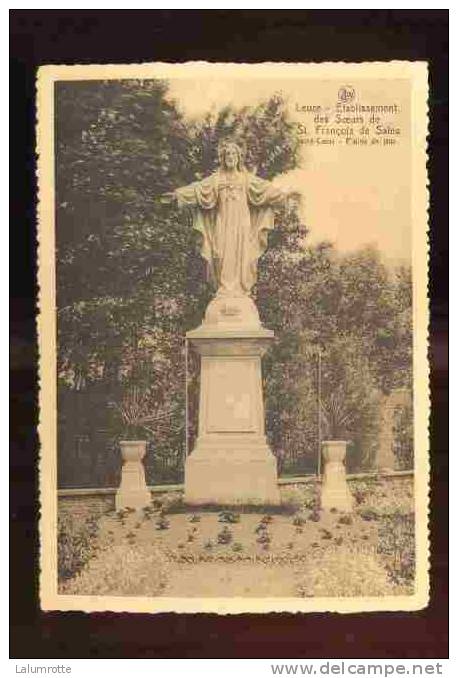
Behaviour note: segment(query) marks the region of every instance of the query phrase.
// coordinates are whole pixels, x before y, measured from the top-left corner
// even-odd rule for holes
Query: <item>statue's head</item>
[[[233,140],[223,140],[218,147],[218,157],[220,166],[224,168],[242,170],[244,165],[244,152],[241,144]]]

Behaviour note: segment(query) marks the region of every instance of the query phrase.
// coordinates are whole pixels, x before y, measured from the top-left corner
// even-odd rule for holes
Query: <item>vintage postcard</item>
[[[428,295],[427,64],[420,62],[289,64],[196,64],[44,66],[37,78],[40,403],[40,598],[44,610],[218,613],[407,610],[423,609],[429,600],[428,477]]]

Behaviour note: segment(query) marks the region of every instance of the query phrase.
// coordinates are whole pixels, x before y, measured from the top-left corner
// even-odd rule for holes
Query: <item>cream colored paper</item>
[[[428,493],[429,489],[428,441],[429,437],[428,301],[427,288],[428,256],[427,99],[427,65],[419,62],[392,62],[388,63],[257,64],[249,65],[196,63],[164,64],[45,66],[40,68],[37,83],[37,120],[39,251],[39,285],[40,419],[40,595],[42,608],[46,610],[161,612],[216,612],[222,614],[283,611],[296,612],[336,611],[343,613],[380,610],[416,610],[427,606],[429,585]],[[415,467],[416,575],[414,595],[373,598],[149,598],[120,596],[110,597],[60,595],[57,591],[57,509],[56,346],[55,190],[54,84],[61,81],[163,78],[169,80],[178,101],[186,102],[188,114],[201,114],[208,105],[218,106],[228,101],[236,105],[254,103],[267,93],[285,90],[293,103],[297,121],[310,124],[311,115],[300,110],[302,105],[329,105],[340,85],[366,92],[367,98],[388,106],[402,98],[401,111],[394,114],[403,130],[403,151],[396,150],[396,163],[391,162],[390,149],[378,156],[373,168],[373,188],[361,187],[361,149],[355,147],[348,159],[345,176],[337,171],[329,157],[318,152],[319,144],[313,144],[312,163],[296,181],[307,180],[304,190],[306,218],[318,240],[334,236],[349,249],[361,243],[361,232],[369,226],[361,217],[370,213],[382,247],[394,259],[409,255],[413,266]],[[383,182],[399,186],[399,214],[410,226],[384,233],[377,209],[383,197]],[[331,192],[342,197],[338,214],[332,215],[325,209]],[[344,235],[337,226],[343,218],[352,226]],[[317,131],[313,138],[324,140]]]

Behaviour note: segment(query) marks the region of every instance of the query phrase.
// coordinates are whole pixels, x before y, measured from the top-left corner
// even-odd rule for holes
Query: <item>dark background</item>
[[[10,564],[11,568],[11,657],[18,658],[173,658],[261,657],[276,658],[444,658],[448,656],[448,170],[448,10],[213,10],[15,10],[10,12],[11,58],[11,281],[11,444],[10,448],[11,490]],[[223,617],[215,615],[42,613],[38,601],[38,499],[37,380],[35,252],[36,248],[34,124],[35,69],[41,64],[76,63],[134,63],[144,61],[355,61],[396,59],[430,61],[430,127],[429,150],[430,203],[431,393],[431,600],[427,609],[413,613],[239,615]]]

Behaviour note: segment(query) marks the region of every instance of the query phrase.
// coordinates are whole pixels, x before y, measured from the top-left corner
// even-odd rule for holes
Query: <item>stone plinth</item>
[[[325,510],[329,510],[333,508],[345,512],[351,512],[353,509],[353,499],[346,480],[346,473],[344,462],[346,453],[347,441],[323,441],[322,445],[322,449],[324,464],[324,471],[321,492],[321,508]]]
[[[146,452],[146,441],[120,441],[120,445],[123,462],[121,480],[120,486],[116,494],[115,502],[116,510],[128,508],[139,509],[146,507],[151,502],[151,495],[147,488],[145,478],[145,474],[142,460]]]
[[[394,450],[395,438],[395,431],[394,431],[396,412],[397,408],[406,408],[410,406],[412,402],[412,393],[407,389],[396,389],[382,399],[380,417],[380,426],[376,465],[378,470],[383,472],[396,470],[397,466],[397,461]]]
[[[185,502],[196,505],[211,504],[280,504],[280,497],[277,482],[277,468],[276,459],[268,447],[264,430],[264,413],[261,368],[261,357],[273,338],[273,332],[260,327],[242,330],[230,325],[230,320],[221,326],[208,323],[187,334],[188,339],[201,356],[201,374],[198,436],[194,450],[187,458],[185,468]],[[231,311],[231,305],[225,311]]]

